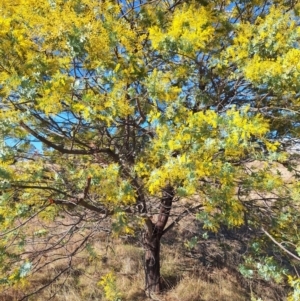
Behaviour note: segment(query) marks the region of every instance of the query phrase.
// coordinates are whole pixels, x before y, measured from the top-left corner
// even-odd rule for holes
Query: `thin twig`
[[[271,240],[285,252],[297,260],[300,261],[300,257],[297,256],[288,250],[284,247],[283,247],[281,243],[277,242],[264,228],[261,228],[261,229]]]

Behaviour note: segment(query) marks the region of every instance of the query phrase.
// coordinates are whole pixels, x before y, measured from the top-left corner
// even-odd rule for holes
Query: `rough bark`
[[[147,218],[146,223],[146,231],[144,236],[145,258],[145,274],[146,290],[149,294],[153,293],[160,293],[161,289],[160,262],[160,242],[171,211],[172,203],[174,196],[174,192],[172,187],[168,186],[163,190],[163,194],[161,199],[160,208],[159,214],[156,222],[152,222],[151,218]]]
[[[146,250],[145,255],[145,272],[146,290],[150,294],[153,292],[158,293],[161,291],[161,287],[160,266],[160,238],[156,235],[152,235],[146,234],[145,241]]]

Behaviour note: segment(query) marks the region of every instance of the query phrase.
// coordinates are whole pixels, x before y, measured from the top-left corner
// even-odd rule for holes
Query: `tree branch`
[[[175,194],[173,187],[172,187],[168,185],[164,188],[162,192],[163,194],[160,205],[160,209],[157,221],[154,225],[154,230],[157,230],[160,235],[162,236],[164,232],[164,227],[166,226],[170,213],[172,206],[173,199]]]
[[[83,198],[85,199],[87,196],[90,186],[91,180],[91,176],[89,176],[87,180],[87,183],[84,189],[84,194]]]
[[[192,212],[193,212],[198,209],[202,207],[202,205],[198,205],[194,207],[193,208],[184,210],[168,227],[163,231],[163,235],[170,230],[182,219],[187,215]]]
[[[113,215],[115,211],[111,210],[107,210],[106,208],[100,208],[88,203],[84,200],[82,199],[77,203],[70,201],[59,199],[51,199],[51,203],[52,203],[60,205],[65,205],[71,207],[73,207],[80,206],[90,210],[96,212],[103,214],[105,214],[105,216]]]
[[[73,196],[68,194],[68,193],[62,191],[58,189],[51,187],[45,186],[31,185],[19,184],[16,182],[11,184],[11,187],[15,188],[32,189],[48,190],[57,192],[58,193],[62,194],[71,198],[73,198]]]
[[[71,154],[86,155],[100,153],[105,153],[109,155],[113,158],[115,162],[118,162],[119,160],[118,156],[110,149],[109,148],[97,149],[82,150],[80,149],[67,149],[54,143],[37,133],[28,126],[22,121],[19,122],[20,126],[26,130],[29,133],[40,141],[47,145],[47,146],[52,148],[64,154]]]
[[[288,250],[284,247],[283,247],[281,243],[277,242],[264,228],[261,228],[261,229],[273,242],[285,252],[291,256],[295,259],[299,261],[300,261],[300,257],[297,256]]]
[[[75,202],[59,199],[50,199],[50,202],[56,204],[65,205],[73,207],[77,206],[81,206],[92,211],[100,213],[107,215],[105,216],[111,215],[115,212],[111,211],[107,211],[109,210],[101,208],[95,206],[88,203],[82,198],[80,198],[77,203]],[[48,187],[33,185],[11,184],[11,187],[17,188],[30,189],[34,189],[47,190],[54,191],[58,193],[60,193],[72,199],[75,199],[74,196],[68,194],[58,189],[52,187]],[[86,198],[86,194],[87,195],[91,180],[91,178],[88,178],[87,184],[84,190],[84,194]]]

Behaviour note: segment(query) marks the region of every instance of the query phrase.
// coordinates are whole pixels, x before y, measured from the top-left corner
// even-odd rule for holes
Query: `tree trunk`
[[[146,291],[150,292],[160,293],[161,289],[160,266],[160,237],[156,234],[158,233],[153,233],[150,238],[148,235],[146,235],[144,244],[146,245],[145,258],[145,273]]]
[[[151,218],[147,218],[145,222],[146,224],[146,231],[143,242],[145,250],[145,280],[146,290],[149,294],[154,293],[160,293],[161,291],[160,261],[160,242],[161,238],[164,233],[164,229],[167,223],[170,213],[174,196],[174,191],[171,186],[167,186],[163,191],[163,195],[162,195],[158,217],[156,222],[152,222]]]

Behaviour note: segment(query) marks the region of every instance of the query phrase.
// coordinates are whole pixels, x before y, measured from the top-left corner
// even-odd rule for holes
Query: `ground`
[[[284,300],[287,292],[285,287],[277,284],[243,278],[237,269],[243,260],[243,256],[247,250],[245,243],[251,234],[245,227],[233,230],[224,229],[218,233],[210,233],[202,229],[202,224],[188,216],[165,235],[162,240],[161,260],[161,269],[164,291],[161,296],[152,296],[153,300],[170,301],[244,301],[259,297],[264,301],[279,301]],[[91,243],[89,253],[86,249],[74,258],[72,270],[60,279],[49,286],[42,293],[27,300],[44,301],[48,299],[55,301],[79,301],[106,300],[103,289],[99,284],[100,277],[112,271],[116,277],[116,288],[120,294],[122,301],[141,301],[148,300],[144,290],[143,249],[138,238],[129,236],[112,238],[103,233],[99,233]],[[0,301],[6,301],[19,300],[21,294],[46,283],[51,277],[64,268],[67,260],[61,260],[48,265],[36,275],[32,276],[31,283],[26,286],[6,290],[0,293]]]

